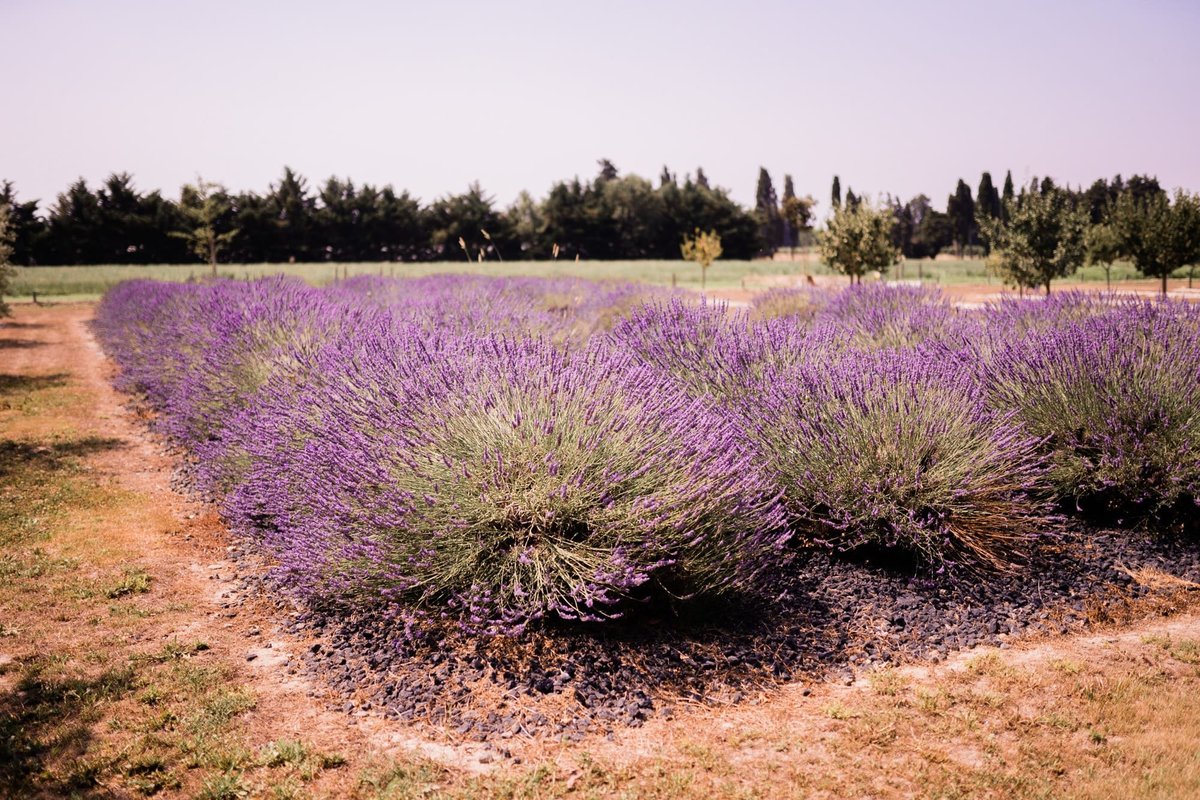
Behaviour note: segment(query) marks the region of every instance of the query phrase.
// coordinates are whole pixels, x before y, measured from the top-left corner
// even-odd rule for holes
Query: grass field
[[[402,263],[392,264],[367,263],[243,264],[219,266],[219,274],[229,278],[248,279],[283,273],[298,276],[319,286],[346,275],[369,274],[414,277],[439,273],[475,273],[503,276],[575,276],[598,280],[641,281],[660,285],[699,289],[700,268],[682,261],[532,261],[472,263],[463,262]],[[173,281],[199,280],[210,273],[204,265],[125,265],[26,267],[18,269],[11,296],[19,301],[32,299],[33,295],[59,300],[93,300],[121,281],[139,278]],[[766,276],[831,275],[829,268],[816,261],[757,260],[751,261],[722,260],[713,264],[708,271],[707,286],[714,289],[763,286]],[[940,285],[1001,283],[989,274],[982,260],[907,261],[890,271],[890,278],[922,281]],[[1095,285],[1104,281],[1103,269],[1087,266],[1069,280],[1055,283],[1060,286],[1084,283]],[[1140,277],[1130,264],[1119,264],[1113,267],[1113,281]]]

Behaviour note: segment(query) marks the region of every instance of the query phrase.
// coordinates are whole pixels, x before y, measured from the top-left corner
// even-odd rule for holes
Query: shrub
[[[1047,331],[1066,327],[1076,322],[1105,313],[1130,302],[1128,298],[1074,290],[1026,298],[1006,298],[986,305],[972,315],[976,323],[971,340],[973,357],[985,363],[998,351],[1019,340],[1040,335]]]
[[[834,335],[843,336],[849,346],[860,349],[908,348],[951,335],[956,331],[957,313],[940,290],[932,288],[872,283],[851,286],[829,296],[827,302],[813,320],[814,324],[829,326]]]
[[[1060,496],[1092,511],[1153,514],[1188,509],[1193,516],[1200,493],[1200,310],[1184,303],[1127,301],[1110,306],[1104,313],[1081,314],[1076,321],[1062,328],[1051,327],[999,350],[987,372],[991,403],[998,409],[1015,412],[1034,435],[1045,438],[1051,478]]]
[[[845,346],[860,349],[878,349],[917,346],[931,340],[940,340],[955,336],[961,322],[960,317],[946,297],[936,288],[870,283],[853,285],[838,291],[818,288],[776,289],[759,296],[752,304],[752,316],[765,320],[786,318],[815,329],[826,328],[829,334],[841,340]]]
[[[230,501],[238,518],[276,552],[286,576],[315,602],[382,604],[410,621],[440,609],[472,630],[512,631],[541,616],[594,619],[620,614],[627,603],[653,595],[683,597],[758,593],[763,573],[777,566],[787,535],[776,496],[732,424],[707,402],[692,398],[660,374],[604,347],[572,354],[536,341],[473,336],[432,348],[397,326],[362,331],[358,343],[330,346],[314,357],[311,374],[326,376],[318,385],[267,387],[265,405],[240,417],[255,465]]]
[[[786,318],[753,323],[746,314],[731,311],[726,304],[708,302],[690,303],[677,298],[664,303],[650,303],[638,308],[614,327],[608,340],[613,347],[632,354],[641,362],[671,376],[696,396],[709,396],[727,404],[753,390],[758,379],[770,368],[828,358],[842,348],[833,331],[826,329],[810,331],[799,320]]]
[[[777,319],[787,317],[806,322],[812,321],[829,300],[830,291],[812,287],[802,288],[775,288],[759,294],[751,302],[752,315],[759,320]]]
[[[99,342],[121,369],[114,382],[122,390],[144,394],[152,405],[159,406],[164,403],[183,373],[181,366],[183,355],[170,334],[170,323],[187,313],[186,307],[200,289],[197,285],[136,280],[121,283],[109,291],[98,306],[93,327]]]
[[[375,312],[331,300],[302,282],[291,278],[269,278],[251,282],[222,281],[163,292],[164,284],[141,282],[121,285],[106,297],[98,315],[98,329],[105,346],[121,366],[123,385],[141,392],[162,412],[158,422],[164,433],[191,449],[198,462],[197,476],[203,489],[213,489],[245,466],[239,444],[224,433],[229,420],[251,402],[268,377],[297,381],[306,377],[297,372],[298,359],[306,352],[356,329]]]
[[[522,336],[530,335],[541,336],[558,343],[580,345],[595,334],[610,329],[615,322],[642,302],[671,295],[669,291],[639,284],[615,282],[600,283],[573,278],[499,278],[474,275],[436,275],[414,279],[394,279],[360,275],[331,288],[338,296],[366,300],[388,310],[428,331],[436,331],[442,334],[476,334],[499,333]]]
[[[1026,435],[1009,414],[986,412],[980,387],[968,371],[909,351],[850,355],[832,363],[801,365],[768,376],[740,407],[748,435],[779,481],[798,536],[842,550],[878,548],[905,552],[932,566],[1003,567],[1047,525],[1036,439]]]

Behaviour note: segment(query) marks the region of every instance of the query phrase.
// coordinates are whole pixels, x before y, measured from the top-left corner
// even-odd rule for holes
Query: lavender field
[[[797,687],[835,687],[906,664],[932,664],[982,645],[1002,648],[1154,613],[1200,583],[1195,521],[1200,490],[1200,310],[1186,303],[1070,293],[964,310],[935,289],[882,285],[771,291],[741,309],[713,303],[691,292],[626,282],[443,275],[398,279],[364,275],[318,288],[291,277],[205,283],[127,282],[113,288],[96,309],[89,328],[113,364],[113,381],[158,433],[140,445],[168,463],[209,522],[178,515],[223,555],[195,555],[218,589],[208,638],[231,637],[223,649],[261,672],[301,676],[337,712],[425,725],[431,736],[476,743],[489,758],[516,759],[514,740],[578,742],[770,697]],[[170,574],[151,555],[158,538],[128,545],[150,574]]]
[[[1185,303],[1121,300],[1072,294],[960,312],[935,291],[867,285],[839,291],[777,290],[742,312],[647,286],[580,281],[438,276],[403,280],[361,277],[320,289],[284,278],[204,285],[128,282],[109,292],[98,311],[95,330],[120,369],[118,383],[157,410],[160,429],[195,456],[198,487],[216,498],[237,532],[272,556],[279,581],[316,608],[381,613],[412,636],[447,623],[467,632],[517,634],[546,619],[607,621],[652,604],[769,603],[779,576],[804,567],[801,555],[815,550],[892,562],[909,571],[975,581],[1021,570],[1030,553],[1079,519],[1110,526],[1150,526],[1166,535],[1195,519],[1200,492],[1200,312]]]

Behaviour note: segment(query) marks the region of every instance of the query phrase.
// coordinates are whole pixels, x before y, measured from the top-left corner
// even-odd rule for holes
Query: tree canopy
[[[1044,287],[1049,295],[1052,280],[1062,278],[1074,273],[1083,262],[1085,255],[1086,214],[1076,208],[1073,198],[1064,192],[1050,186],[1044,189],[1031,189],[1005,204],[1006,214],[1004,220],[983,216],[977,220],[992,248],[992,264],[1006,281],[1024,288]]]
[[[878,209],[867,199],[861,197],[855,205],[846,204],[836,209],[818,238],[821,257],[830,267],[858,282],[869,271],[876,270],[883,272],[900,260],[900,252],[891,239],[892,215],[889,209]]]
[[[1116,202],[1112,215],[1113,224],[1121,241],[1120,247],[1144,276],[1161,279],[1161,291],[1165,295],[1169,276],[1178,269],[1200,262],[1200,197],[1181,191],[1176,192],[1173,202],[1163,192],[1143,192],[1125,191]]]

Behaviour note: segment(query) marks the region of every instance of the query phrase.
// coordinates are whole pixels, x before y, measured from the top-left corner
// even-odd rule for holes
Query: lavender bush
[[[235,499],[266,537],[285,569],[306,592],[348,602],[392,602],[405,618],[439,610],[474,629],[511,631],[540,616],[593,619],[619,614],[627,602],[654,594],[681,597],[760,593],[763,573],[779,565],[787,535],[776,496],[736,429],[707,403],[690,397],[656,372],[603,347],[569,355],[545,342],[471,336],[433,350],[394,326],[372,330],[357,342],[324,349],[311,372],[327,376],[318,386],[289,386],[244,424],[258,432],[251,447],[256,462]]]
[[[719,305],[674,303],[645,306],[613,329],[614,344],[677,380],[696,396],[712,397],[722,403],[784,493],[790,519],[800,538],[845,550],[872,546],[904,551],[933,566],[947,562],[1000,567],[1048,525],[1037,441],[1023,432],[1013,413],[990,413],[975,373],[957,354],[943,350],[859,350],[850,341],[876,341],[869,332],[911,330],[923,307],[937,308],[943,321],[949,313],[923,293],[909,292],[874,315],[866,310],[868,292],[846,291],[836,299],[839,316],[811,327],[792,317],[756,323]],[[846,335],[856,329],[864,338]]]
[[[296,361],[304,352],[353,332],[371,312],[350,304],[333,302],[297,279],[272,278],[251,282],[221,281],[163,292],[164,284],[149,283],[126,290],[127,283],[106,298],[96,318],[100,339],[122,365],[123,384],[142,393],[160,410],[159,429],[191,449],[198,461],[197,475],[204,489],[216,488],[245,465],[238,439],[225,434],[226,425],[239,410],[254,402],[256,393],[269,377],[286,375],[297,381]]]
[[[843,337],[828,327],[811,330],[795,319],[785,318],[756,322],[745,313],[732,311],[725,303],[691,302],[676,297],[664,303],[649,303],[638,308],[614,326],[608,340],[612,347],[632,354],[641,362],[670,375],[695,395],[711,397],[726,405],[756,389],[757,382],[767,370],[791,365],[826,361],[844,348]]]
[[[756,319],[787,319],[814,329],[826,328],[832,336],[841,339],[846,346],[858,349],[878,349],[914,347],[930,340],[939,340],[956,333],[959,314],[937,288],[871,283],[853,285],[840,290],[812,287],[772,290],[755,299],[751,312]]]
[[[954,331],[957,313],[945,296],[937,288],[873,283],[854,285],[830,295],[827,302],[813,320],[813,325],[827,325],[846,338],[849,345],[858,349],[879,349],[915,347],[931,340],[936,340]]]
[[[163,406],[185,371],[184,357],[171,328],[172,322],[185,315],[188,304],[200,288],[191,284],[154,282],[137,280],[121,283],[108,292],[97,311],[94,327],[99,342],[121,367],[115,381],[121,390],[145,395],[152,406]]]
[[[774,288],[757,295],[751,302],[751,313],[757,319],[764,320],[784,318],[790,318],[805,322],[811,322],[828,303],[832,290],[810,286],[795,288]]]
[[[1076,320],[1061,328],[1048,323],[1041,332],[999,350],[986,374],[992,404],[999,409],[1015,411],[1033,434],[1045,439],[1051,466],[1050,475],[1061,497],[1098,511],[1158,514],[1175,509],[1194,517],[1200,494],[1200,310],[1186,303],[1123,301],[1101,310],[1087,303],[1088,313],[1070,315]]]
[[[801,535],[843,550],[871,547],[904,551],[931,565],[954,564],[1002,568],[1047,526],[1038,442],[1013,421],[1014,414],[986,412],[982,390],[970,372],[911,352],[855,353],[835,362],[801,366],[777,372],[760,382],[757,394],[739,405],[749,434],[784,490],[789,514]]]
[[[473,275],[437,275],[414,279],[396,279],[368,276],[359,276],[334,286],[330,290],[339,297],[366,301],[387,309],[430,332],[467,334],[498,333],[518,336],[537,335],[562,344],[580,345],[596,334],[609,330],[619,319],[644,302],[668,297],[673,293],[655,287],[630,283],[599,283],[573,278],[498,278]]]

